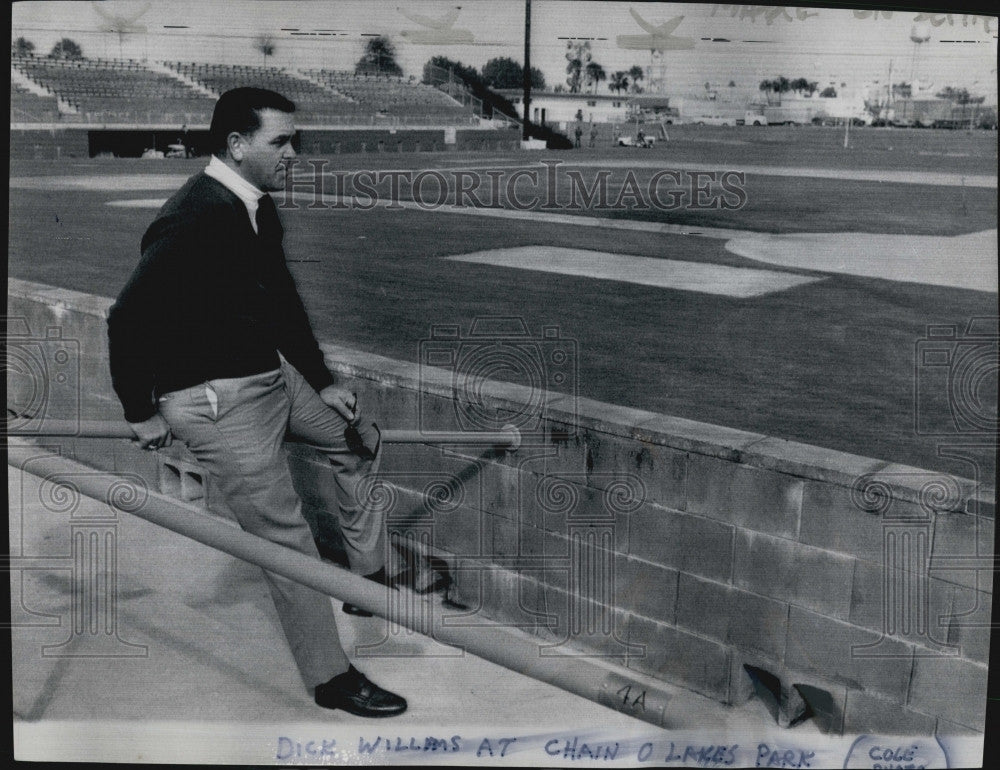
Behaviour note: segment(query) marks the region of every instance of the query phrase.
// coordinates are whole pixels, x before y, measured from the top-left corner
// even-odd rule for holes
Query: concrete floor
[[[84,497],[75,506],[33,476],[9,469],[10,529],[12,572],[13,711],[16,758],[56,761],[93,760],[140,762],[462,764],[479,761],[504,764],[562,766],[576,761],[566,745],[620,746],[618,760],[636,764],[644,743],[650,755],[642,764],[679,764],[668,759],[688,745],[731,747],[738,764],[752,763],[762,744],[783,750],[816,752],[811,766],[841,766],[852,739],[823,737],[810,722],[781,731],[758,700],[733,709],[678,688],[669,730],[660,729],[406,630],[389,634],[386,620],[336,615],[345,646],[356,665],[382,685],[407,697],[408,713],[390,720],[367,720],[315,706],[301,683],[258,568],[123,513],[117,518],[117,625],[119,641],[98,650],[86,644],[87,633],[73,636],[71,602],[81,597],[72,586],[71,527],[107,515],[108,508]],[[381,737],[377,750],[359,755],[363,741],[372,744]],[[443,740],[434,750],[426,749],[429,737]]]

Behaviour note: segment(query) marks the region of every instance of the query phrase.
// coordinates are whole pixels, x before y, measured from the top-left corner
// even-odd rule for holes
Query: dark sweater
[[[271,238],[255,234],[243,202],[218,181],[202,173],[193,177],[167,201],[141,241],[142,259],[110,311],[108,319],[111,376],[128,422],[142,422],[157,413],[156,399],[159,395],[213,379],[241,377],[273,370],[279,367],[278,350],[318,392],[335,381],[326,367],[283,255],[280,224],[275,222]]]

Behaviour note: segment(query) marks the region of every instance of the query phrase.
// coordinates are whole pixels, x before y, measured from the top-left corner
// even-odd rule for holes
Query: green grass
[[[533,334],[544,325],[556,325],[579,345],[578,393],[591,398],[768,434],[926,468],[969,475],[969,466],[937,456],[940,439],[914,434],[914,347],[930,324],[963,324],[973,316],[997,316],[997,294],[838,275],[795,289],[753,299],[737,299],[614,282],[442,261],[438,257],[488,248],[541,244],[742,266],[758,264],[726,251],[718,240],[414,211],[284,211],[288,257],[315,261],[291,264],[319,338],[413,362],[433,324],[458,324],[467,332],[474,317],[486,315],[523,316]],[[951,234],[996,227],[995,190],[968,191],[965,213],[954,210],[954,188],[762,177],[750,180],[748,206],[738,212],[704,212],[708,224],[787,232],[849,230]],[[107,199],[166,197],[160,192],[108,193],[14,191],[10,201],[9,273],[13,276],[109,296],[115,296],[138,260],[138,241],[154,212],[106,207]],[[203,162],[81,162],[70,167],[45,167],[52,173],[193,173]],[[343,168],[361,168],[376,160],[388,168],[402,167],[403,157],[351,157],[332,159]],[[443,156],[404,158],[411,167],[433,167]],[[814,140],[813,129],[800,128],[795,135]],[[12,177],[29,173],[15,162]],[[934,170],[952,170],[940,157]]]

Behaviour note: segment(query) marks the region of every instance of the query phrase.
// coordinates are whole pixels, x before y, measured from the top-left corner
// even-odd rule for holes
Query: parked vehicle
[[[800,125],[810,123],[815,116],[814,110],[797,107],[767,106],[764,109],[764,113],[770,125]]]
[[[650,136],[646,136],[641,133],[636,136],[626,135],[622,135],[617,138],[617,146],[633,147],[652,148],[655,143],[655,137]]]
[[[764,114],[747,111],[742,118],[738,118],[736,121],[737,125],[765,126],[768,125],[768,119]]]
[[[736,125],[736,119],[730,116],[714,115],[698,115],[692,122],[698,125],[732,126]]]

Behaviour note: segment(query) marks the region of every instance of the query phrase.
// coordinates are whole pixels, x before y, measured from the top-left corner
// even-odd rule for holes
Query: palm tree
[[[396,51],[390,40],[383,35],[367,39],[364,53],[356,65],[355,70],[356,74],[373,72],[377,74],[402,75],[402,70],[396,61]]]
[[[612,75],[609,81],[609,90],[613,91],[619,94],[624,90],[627,91],[629,84],[628,73],[624,71],[615,71]]]
[[[912,97],[912,88],[911,84],[904,82],[893,84],[892,89],[894,99],[895,98],[907,99]]]
[[[593,93],[596,93],[598,83],[603,82],[607,77],[606,73],[602,65],[592,61],[586,65],[586,77],[587,83],[593,85]]]
[[[566,71],[568,76],[566,81],[571,94],[579,92],[585,69],[590,63],[592,56],[590,52],[590,42],[576,43],[568,41],[566,55],[567,62]]]
[[[570,59],[566,65],[567,78],[566,82],[570,93],[575,93],[579,91],[580,85],[582,65],[579,59]]]
[[[33,43],[23,37],[19,37],[12,43],[12,55],[20,57],[27,57],[33,55],[35,48]]]
[[[640,89],[638,82],[639,81],[644,79],[644,71],[642,67],[638,65],[633,65],[627,72],[628,76],[631,78],[633,91],[638,93]]]
[[[63,38],[55,44],[48,57],[55,59],[78,59],[83,58],[83,53],[81,47],[74,40],[67,38]]]

